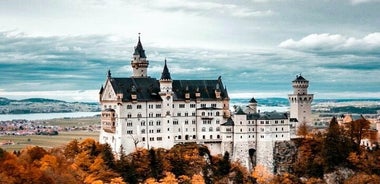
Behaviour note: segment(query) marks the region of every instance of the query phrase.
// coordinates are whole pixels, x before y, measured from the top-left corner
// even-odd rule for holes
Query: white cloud
[[[298,41],[291,39],[281,42],[278,46],[282,48],[290,49],[295,50],[315,52],[350,52],[354,53],[367,52],[379,52],[380,46],[380,32],[374,32],[376,33],[371,33],[362,38],[348,37],[343,35],[323,33],[324,34],[311,34],[303,38]]]
[[[233,4],[225,3],[201,1],[190,1],[168,0],[161,0],[159,1],[153,1],[147,5],[155,9],[167,11],[167,10],[190,13],[205,15],[205,14],[210,15],[214,14],[221,15],[229,15],[235,17],[243,18],[248,17],[256,17],[269,16],[274,13],[270,10],[259,11],[248,8],[238,4],[238,3]]]
[[[380,0],[351,0],[351,3],[354,5],[366,3],[376,2],[380,2]]]

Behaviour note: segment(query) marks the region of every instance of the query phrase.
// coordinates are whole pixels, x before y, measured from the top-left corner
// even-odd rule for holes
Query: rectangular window
[[[127,130],[127,134],[133,134],[133,131],[131,130]]]
[[[150,137],[150,141],[154,141],[154,137]]]
[[[156,109],[161,109],[161,104],[156,104]]]
[[[162,141],[162,137],[157,137],[157,141]]]
[[[190,108],[195,108],[196,106],[196,104],[190,104]]]
[[[203,108],[206,107],[206,104],[201,104],[202,109]]]
[[[216,108],[216,104],[211,104],[211,107]]]
[[[151,104],[149,104],[148,107],[149,109],[153,109],[153,105]]]
[[[132,109],[132,105],[127,105],[127,109]]]
[[[141,109],[143,107],[141,105],[137,105],[137,109]]]
[[[132,122],[127,122],[127,126],[130,127],[132,126]]]
[[[158,113],[157,112],[156,117],[161,117],[161,115],[162,114]]]
[[[177,112],[177,116],[181,116],[181,115],[180,111],[178,114]]]
[[[173,125],[178,125],[178,120],[173,120]]]
[[[179,108],[185,108],[185,104],[179,104]]]
[[[188,117],[188,113],[186,111],[185,116],[186,117]]]

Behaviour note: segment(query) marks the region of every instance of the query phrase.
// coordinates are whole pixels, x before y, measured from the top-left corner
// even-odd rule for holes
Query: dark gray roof
[[[131,101],[131,95],[132,93],[136,93],[138,102],[139,101],[159,101],[162,99],[159,95],[160,88],[159,86],[159,82],[154,78],[112,78],[110,79],[113,89],[114,89],[116,93],[122,93],[123,95],[123,101]]]
[[[161,76],[161,80],[171,80],[171,78],[169,70],[167,66],[167,63],[165,58],[165,63],[163,71]]]
[[[143,48],[143,47],[140,40],[140,35],[138,38],[138,42],[136,47],[135,45],[134,55],[139,55],[141,59],[142,58],[146,58],[145,51]]]
[[[250,103],[257,103],[257,102],[253,96],[249,102]]]
[[[283,113],[274,111],[272,112],[267,112],[261,113],[247,114],[247,119],[250,120],[270,120],[283,119],[287,119],[288,117],[286,113]]]
[[[138,101],[161,101],[161,97],[159,96],[160,88],[159,80],[155,78],[130,78],[110,78],[112,86],[116,93],[122,93],[124,102],[131,101],[131,94],[136,92]],[[216,100],[215,90],[218,83],[220,87],[224,85],[220,79],[218,80],[172,80],[172,89],[174,93],[173,100],[185,100],[185,94],[187,91],[190,95],[190,100],[195,100],[196,97],[195,94],[198,90],[201,100]],[[228,97],[227,91],[224,88],[220,89],[221,94],[221,98],[223,99]]]
[[[244,115],[247,114],[243,112],[245,111],[241,110],[243,109],[239,107],[236,113],[238,115]]]
[[[233,122],[232,118],[230,118],[227,120],[228,121],[220,125],[225,126],[234,126],[234,120]]]
[[[187,90],[190,94],[190,99],[196,99],[195,94],[198,90],[201,96],[199,97],[203,100],[214,100],[216,99],[215,90],[217,88],[217,84],[219,84],[219,86],[223,86],[223,82],[219,79],[217,80],[173,80],[173,89],[174,95],[173,100],[184,100],[185,98],[185,94]],[[222,88],[218,90],[220,90],[222,99],[227,98],[229,97],[225,88]]]
[[[295,80],[291,82],[303,81],[306,82],[304,81],[308,82],[308,80],[307,80],[303,77],[301,75],[297,75]]]

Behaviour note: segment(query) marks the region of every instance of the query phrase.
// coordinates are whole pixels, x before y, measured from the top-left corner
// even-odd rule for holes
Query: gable
[[[117,99],[115,91],[113,88],[112,84],[111,83],[109,79],[108,81],[107,79],[106,84],[103,91],[101,95],[101,100],[104,101],[112,101]]]

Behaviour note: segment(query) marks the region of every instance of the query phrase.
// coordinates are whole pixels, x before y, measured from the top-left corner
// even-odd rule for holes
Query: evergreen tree
[[[224,176],[229,174],[231,168],[230,157],[228,152],[226,151],[224,154],[223,158],[218,164],[218,169],[217,171],[218,175],[223,177]]]
[[[343,131],[339,125],[336,119],[336,117],[333,117],[330,122],[330,124],[327,132],[323,142],[322,154],[325,162],[325,171],[331,171],[335,167],[345,163],[348,156],[351,150],[350,141],[344,136]]]
[[[152,177],[157,178],[155,179],[160,179],[162,178],[163,168],[162,164],[158,158],[156,152],[152,147],[149,151],[150,167]]]

